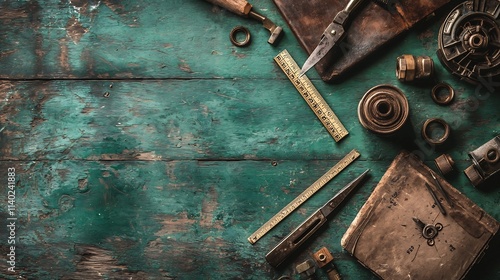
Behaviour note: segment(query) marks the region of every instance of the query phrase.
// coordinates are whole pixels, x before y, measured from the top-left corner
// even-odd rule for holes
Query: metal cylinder
[[[363,127],[375,133],[382,135],[390,135],[402,128],[407,121],[409,114],[409,105],[406,97],[401,90],[391,85],[383,84],[368,90],[359,103],[358,108],[358,118]]]
[[[434,75],[434,63],[432,59],[428,56],[416,56],[405,54],[397,58],[396,72],[396,76],[400,82],[412,82],[416,80],[426,80]]]
[[[437,168],[438,168],[443,175],[446,175],[450,173],[454,170],[454,161],[449,154],[444,154],[438,157],[434,160]]]
[[[500,134],[494,138],[486,143],[475,150],[469,153],[469,157],[470,157],[472,161],[472,165],[465,169],[464,172],[467,177],[475,187],[477,187],[482,184],[485,180],[500,172]]]

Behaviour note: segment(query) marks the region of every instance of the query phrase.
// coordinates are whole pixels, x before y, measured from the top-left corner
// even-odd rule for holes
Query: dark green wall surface
[[[496,219],[500,221],[500,187],[496,181],[486,190],[476,190],[461,172],[471,163],[467,154],[500,133],[500,95],[458,80],[443,68],[436,57],[438,30],[447,10],[396,40],[368,60],[344,81],[337,84],[327,84],[321,81],[313,68],[308,75],[351,134],[336,144],[272,59],[285,48],[301,65],[307,56],[270,0],[253,0],[254,8],[284,28],[285,35],[277,46],[267,44],[269,33],[258,22],[236,16],[204,1],[157,0],[41,1],[1,1],[0,6],[0,131],[1,225],[0,248],[4,258],[9,252],[7,221],[8,168],[15,168],[16,274],[9,273],[7,261],[0,261],[0,278],[41,279],[276,279],[283,275],[296,275],[295,266],[323,246],[330,248],[343,279],[377,279],[340,247],[340,239],[396,155],[403,149],[416,152],[434,169],[433,159],[446,151],[454,157],[458,171],[449,180],[454,186]],[[324,203],[341,187],[367,168],[371,169],[370,178],[331,220],[326,228],[299,254],[280,270],[272,269],[264,259],[265,254],[304,219]],[[413,134],[399,140],[378,137],[362,128],[358,121],[356,111],[359,100],[368,89],[380,83],[394,84],[404,91],[410,103]],[[430,99],[430,86],[403,85],[395,77],[395,58],[404,53],[433,56],[439,80],[452,84],[458,94],[452,106],[440,107]],[[249,243],[246,238],[355,147],[362,156],[255,245]],[[446,145],[438,149],[421,144],[420,127],[429,117],[442,117],[452,125],[452,136]],[[469,275],[469,279],[500,279],[499,249],[496,245]],[[238,48],[229,43],[229,32],[236,24],[250,28],[252,43],[248,48]]]

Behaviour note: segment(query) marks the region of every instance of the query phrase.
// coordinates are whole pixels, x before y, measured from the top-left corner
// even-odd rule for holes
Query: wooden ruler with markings
[[[307,76],[303,75],[302,77],[299,76],[300,68],[290,55],[287,50],[284,50],[274,58],[275,61],[283,71],[301,95],[336,142],[340,141],[343,138],[348,135],[348,131],[346,129],[312,83]]]
[[[286,206],[262,226],[254,233],[247,239],[251,244],[255,244],[258,240],[273,228],[280,222],[285,219],[288,215],[296,209],[308,199],[312,196],[327,183],[336,176],[351,163],[355,160],[360,156],[359,151],[353,150],[343,158],[328,171]]]

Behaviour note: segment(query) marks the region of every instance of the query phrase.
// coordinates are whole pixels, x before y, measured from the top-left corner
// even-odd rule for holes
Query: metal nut
[[[250,42],[251,37],[250,35],[250,31],[246,28],[242,26],[237,26],[233,28],[230,33],[230,40],[232,44],[238,47],[243,47],[247,46]],[[238,41],[236,37],[237,32],[238,33],[241,32],[245,35],[245,39],[242,41]]]
[[[434,63],[432,59],[428,56],[416,56],[405,54],[397,58],[396,72],[396,76],[400,82],[412,82],[416,80],[424,80],[429,78],[434,75]]]
[[[437,118],[432,118],[427,120],[426,120],[422,128],[422,129],[421,133],[424,140],[428,143],[432,145],[439,145],[444,143],[448,138],[450,134],[450,126],[444,120]],[[435,139],[430,135],[433,128],[431,125],[436,124],[440,126],[444,129],[444,134],[437,139]]]
[[[329,263],[333,261],[333,257],[329,251],[326,247],[322,247],[322,248],[315,253],[314,253],[313,257],[316,262],[320,268],[324,267],[325,266]]]
[[[450,173],[454,170],[454,161],[449,154],[444,154],[438,157],[434,160],[437,168],[438,168],[443,175],[446,175]]]
[[[450,104],[453,100],[455,95],[455,91],[454,90],[449,84],[445,83],[440,83],[433,87],[433,88],[431,92],[431,96],[435,103],[439,104],[440,105],[446,105]],[[440,93],[442,90],[446,90],[449,92],[445,95],[441,97]]]

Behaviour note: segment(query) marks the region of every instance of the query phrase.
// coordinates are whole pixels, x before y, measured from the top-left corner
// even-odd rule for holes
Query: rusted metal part
[[[297,265],[296,267],[297,273],[303,275],[308,278],[314,274],[316,270],[315,264],[313,260],[309,259],[304,262]]]
[[[455,96],[455,92],[453,88],[449,84],[442,82],[434,86],[431,92],[431,96],[434,102],[440,105],[446,105],[450,104],[453,100]],[[447,91],[447,94],[443,95],[441,94],[443,90]]]
[[[401,129],[407,121],[409,114],[409,105],[406,97],[401,90],[391,85],[384,84],[373,87],[365,94],[359,103],[358,108],[358,117],[361,124],[367,129],[375,133],[382,135],[390,135]]]
[[[340,274],[338,272],[334,264],[333,263],[333,259],[334,259],[329,250],[325,247],[323,247],[315,253],[314,253],[313,257],[316,262],[320,268],[324,269],[326,272],[329,280],[341,280]]]
[[[449,137],[451,129],[447,122],[446,123],[443,119],[437,118],[430,118],[425,121],[422,127],[421,134],[424,140],[428,143],[432,145],[440,145],[444,143]],[[441,127],[444,131],[442,135],[438,138],[437,139],[432,136],[432,132],[437,126]]]
[[[249,14],[250,17],[262,22],[263,25],[271,34],[268,40],[268,43],[273,45],[274,44],[278,41],[281,35],[283,30],[282,27],[278,26],[266,17],[260,14],[259,14],[252,10]]]
[[[396,71],[396,76],[400,82],[410,82],[422,80],[427,80],[431,78],[434,74],[434,63],[432,59],[428,56],[416,56],[405,54],[397,58]]]
[[[450,173],[454,170],[454,165],[455,163],[451,156],[448,154],[442,154],[442,155],[438,157],[434,160],[436,165],[436,166],[443,175],[446,175]]]
[[[468,82],[475,84],[483,84],[487,83],[489,90],[497,86],[500,79],[500,2],[492,0],[485,1],[465,1],[453,9],[446,18],[439,31],[438,38],[438,57],[443,65],[454,75]]]
[[[249,45],[251,38],[250,32],[246,27],[240,26],[236,26],[231,30],[230,35],[229,37],[232,44],[238,47],[244,47],[248,45]],[[243,41],[239,41],[237,38],[237,33],[241,33],[240,32],[244,34],[245,35],[245,39]]]
[[[486,180],[496,174],[500,171],[500,134],[494,138],[486,143],[475,150],[469,153],[469,156],[472,160],[473,164],[463,171],[467,177],[476,188]]]

